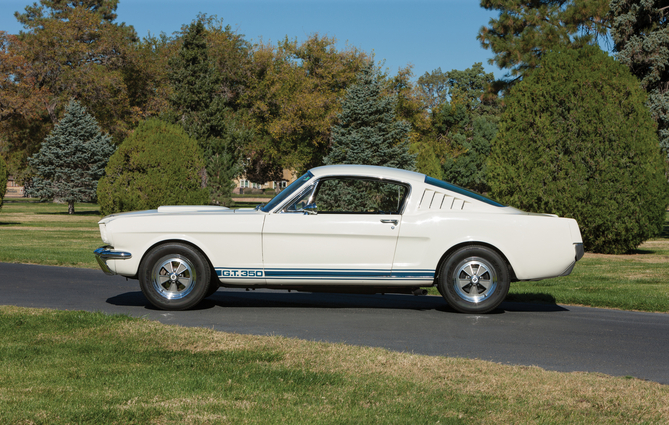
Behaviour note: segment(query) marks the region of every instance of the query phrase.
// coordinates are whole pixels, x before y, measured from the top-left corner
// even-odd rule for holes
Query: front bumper
[[[112,250],[110,246],[104,246],[99,248],[94,251],[95,256],[98,263],[103,272],[108,275],[115,275],[116,273],[111,270],[107,264],[107,260],[124,260],[132,258],[131,253],[119,251]]]

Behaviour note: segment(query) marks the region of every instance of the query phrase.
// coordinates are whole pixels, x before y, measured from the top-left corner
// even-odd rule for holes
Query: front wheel
[[[185,244],[172,243],[158,246],[150,251],[141,263],[139,276],[140,286],[142,291],[152,305],[162,310],[185,310],[198,304],[206,295],[210,287],[210,268],[207,261],[199,251]]]
[[[507,294],[510,286],[509,270],[503,258],[495,251],[486,247],[474,245],[461,248],[451,255],[442,267],[438,284],[439,291],[451,307],[462,313],[486,313],[492,311],[503,301]]]

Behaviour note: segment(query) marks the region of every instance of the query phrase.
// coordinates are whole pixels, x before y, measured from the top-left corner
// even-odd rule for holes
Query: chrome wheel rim
[[[188,259],[177,256],[169,256],[163,258],[157,262],[152,271],[151,277],[154,289],[159,295],[168,300],[181,299],[188,295],[192,290],[196,281],[196,274],[194,265]]]
[[[493,266],[487,261],[481,258],[476,257],[463,260],[455,269],[452,278],[455,291],[463,300],[473,303],[479,303],[490,297],[496,290],[498,280],[496,272]]]

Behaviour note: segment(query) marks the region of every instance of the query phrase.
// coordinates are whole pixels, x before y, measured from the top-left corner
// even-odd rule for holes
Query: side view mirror
[[[314,203],[306,205],[303,209],[305,215],[316,215],[317,213],[317,205]]]

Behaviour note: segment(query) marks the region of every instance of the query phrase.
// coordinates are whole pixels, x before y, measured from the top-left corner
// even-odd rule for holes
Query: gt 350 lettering
[[[264,276],[264,272],[261,270],[236,269],[235,269],[219,269],[219,277],[227,277],[250,278],[256,278]]]

